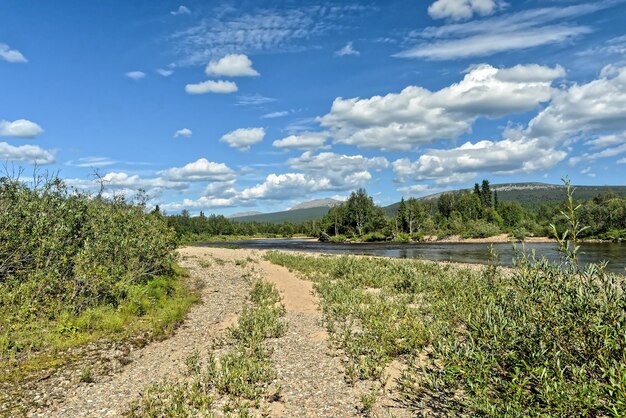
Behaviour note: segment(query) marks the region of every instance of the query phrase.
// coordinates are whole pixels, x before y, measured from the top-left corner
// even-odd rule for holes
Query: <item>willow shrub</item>
[[[332,339],[343,348],[347,358],[346,375],[349,381],[383,379],[383,369],[395,359],[408,363],[398,381],[399,398],[406,406],[419,410],[425,406],[451,416],[624,416],[626,411],[626,281],[621,277],[603,272],[602,265],[592,265],[582,270],[571,260],[555,263],[531,257],[521,257],[516,268],[506,274],[494,266],[487,266],[481,271],[458,269],[421,261],[347,256],[317,257],[272,252],[267,255],[268,260],[299,272],[314,281]]]
[[[104,306],[116,308],[143,287],[149,289],[148,283],[161,276],[171,276],[175,241],[174,234],[159,214],[148,214],[142,205],[130,204],[122,198],[106,199],[70,191],[60,179],[47,179],[34,187],[15,179],[3,177],[0,182],[0,325],[32,322],[38,320],[53,320],[62,314],[78,315],[92,308]]]

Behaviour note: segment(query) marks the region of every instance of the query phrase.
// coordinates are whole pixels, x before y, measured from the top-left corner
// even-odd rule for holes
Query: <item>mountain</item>
[[[533,183],[518,183],[490,184],[491,191],[497,191],[499,201],[515,201],[523,205],[532,205],[536,204],[560,202],[565,200],[565,188],[563,185],[540,183],[537,182]],[[574,198],[578,200],[589,200],[602,193],[607,191],[611,191],[620,196],[626,196],[626,186],[589,186],[579,185],[574,187],[575,189]],[[383,208],[386,214],[391,215],[395,215],[399,206],[398,202]],[[419,200],[429,200],[436,199],[443,194],[458,191],[460,190],[456,190],[429,195],[419,198]],[[474,190],[472,189],[459,189],[462,190]]]
[[[316,207],[300,209],[292,209],[284,211],[269,213],[263,213],[254,215],[237,217],[236,220],[242,222],[258,222],[280,224],[285,222],[300,223],[310,220],[318,219],[325,215],[328,211],[330,207],[325,206],[321,207]]]
[[[338,200],[330,198],[324,199],[318,199],[300,203],[300,204],[296,205],[289,209],[291,212],[292,210],[305,209],[322,207],[331,208],[340,205],[342,202]]]
[[[342,203],[340,200],[329,198],[308,201],[300,203],[287,210],[269,213],[255,212],[244,212],[230,215],[229,218],[234,218],[238,221],[249,222],[258,222],[279,224],[284,222],[301,223],[309,220],[318,219],[325,215],[329,209]]]
[[[244,217],[248,216],[252,216],[256,215],[263,214],[263,212],[255,211],[248,211],[244,212],[240,212],[229,215],[228,218],[232,219]]]

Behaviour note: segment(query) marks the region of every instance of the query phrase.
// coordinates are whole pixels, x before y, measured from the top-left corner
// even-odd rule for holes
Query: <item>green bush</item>
[[[159,213],[147,214],[143,205],[127,203],[123,198],[106,199],[72,191],[59,179],[46,179],[34,185],[2,176],[0,180],[0,336],[5,336],[11,343],[4,344],[3,352],[37,347],[41,342],[42,322],[58,321],[64,317],[78,318],[74,323],[92,324],[98,316],[116,317],[111,324],[102,326],[116,328],[124,327],[124,318],[130,315],[141,316],[175,294],[181,296],[180,286],[172,277],[174,234]],[[30,323],[37,330],[25,338]],[[23,338],[15,335],[19,330]]]
[[[464,232],[462,236],[465,238],[485,238],[490,237],[496,235],[500,233],[499,227],[493,224],[481,219],[475,221],[471,221],[467,223],[467,228]]]
[[[527,230],[522,227],[518,227],[520,228],[515,228],[511,233],[511,234],[515,239],[519,241],[523,241],[527,238],[529,234]]]
[[[373,232],[365,234],[359,239],[365,242],[376,242],[385,241],[387,237],[383,234],[379,232]]]

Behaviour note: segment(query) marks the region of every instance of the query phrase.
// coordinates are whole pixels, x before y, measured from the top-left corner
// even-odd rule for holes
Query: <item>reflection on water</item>
[[[236,241],[225,243],[209,243],[200,245],[207,246],[221,246],[234,244],[245,248],[258,249],[288,250],[316,252],[334,254],[355,254],[383,256],[401,258],[418,258],[470,263],[487,263],[489,256],[489,244],[479,243],[386,243],[346,244],[323,243],[315,241],[299,239],[263,239],[255,240]],[[582,245],[581,249],[583,253],[580,257],[581,263],[608,261],[607,270],[624,274],[626,267],[626,243],[591,243]],[[523,246],[517,244],[517,251],[535,252],[538,257],[544,256],[551,260],[559,260],[560,256],[555,243],[528,243]],[[512,244],[506,243],[492,244],[503,265],[511,265],[516,254]]]

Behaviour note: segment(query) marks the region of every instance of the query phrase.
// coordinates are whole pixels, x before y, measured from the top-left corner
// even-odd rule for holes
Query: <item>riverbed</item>
[[[243,248],[272,250],[300,251],[333,254],[349,254],[382,256],[400,258],[417,258],[431,260],[483,264],[489,262],[490,244],[482,243],[440,243],[436,242],[416,243],[325,243],[307,239],[256,239],[248,240],[197,244],[201,246],[223,247],[235,245]],[[581,247],[580,261],[584,264],[591,263],[607,262],[607,271],[623,274],[626,272],[626,243],[606,243],[584,243]],[[538,257],[543,256],[552,261],[558,261],[561,257],[556,243],[532,243],[520,244],[502,243],[491,244],[498,255],[501,265],[512,265],[514,260],[521,250],[530,253],[534,251]]]

